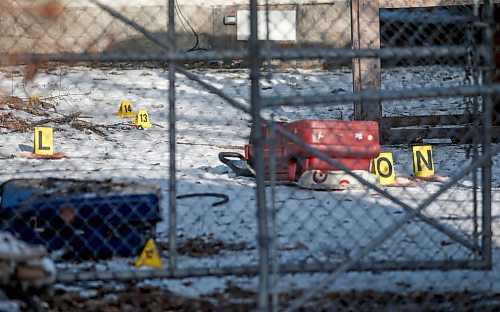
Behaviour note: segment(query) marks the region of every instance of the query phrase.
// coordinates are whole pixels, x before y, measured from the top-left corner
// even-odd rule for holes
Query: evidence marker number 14
[[[132,105],[130,101],[122,101],[119,109],[117,113],[117,116],[125,118],[132,118],[136,117],[136,115],[133,110]]]

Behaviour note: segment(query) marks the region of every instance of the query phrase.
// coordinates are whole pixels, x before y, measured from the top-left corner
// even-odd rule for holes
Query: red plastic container
[[[352,170],[369,170],[371,159],[378,156],[380,151],[378,123],[373,121],[349,121],[327,120],[300,120],[288,123],[278,123],[278,125],[307,143],[312,147],[328,155],[331,159],[341,163]],[[297,181],[304,171],[311,170],[335,171],[339,169],[320,159],[310,152],[292,142],[276,132],[273,145],[269,145],[271,134],[269,127],[263,126],[262,130],[266,142],[264,146],[265,170],[267,178],[270,174],[270,160],[272,156],[276,157],[276,180],[284,180]],[[245,160],[252,166],[255,151],[251,141],[250,144],[245,146]]]

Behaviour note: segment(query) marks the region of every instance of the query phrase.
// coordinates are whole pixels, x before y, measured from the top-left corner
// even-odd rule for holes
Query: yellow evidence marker
[[[33,96],[29,96],[29,103],[30,105],[37,104],[40,102],[40,97],[36,95],[31,95]]]
[[[54,155],[53,140],[53,129],[46,127],[35,127],[34,136],[34,153],[40,155]]]
[[[414,176],[422,178],[429,177],[434,175],[434,168],[432,152],[432,146],[429,145],[425,146],[413,146],[413,166]]]
[[[394,167],[393,156],[391,152],[382,152],[377,158],[373,159],[372,164],[372,173],[376,174],[379,179],[381,185],[387,185],[395,183],[396,180]]]
[[[137,267],[142,266],[147,266],[158,269],[163,267],[163,264],[160,258],[158,250],[154,241],[152,238],[149,238],[144,248],[139,257],[135,263],[136,268]]]
[[[150,128],[152,127],[147,110],[142,110],[142,109],[138,111],[136,118],[134,122],[135,125],[144,127],[145,128]]]
[[[118,116],[121,117],[128,118],[132,118],[136,117],[136,115],[133,111],[132,105],[130,101],[122,101],[118,112],[117,113]]]

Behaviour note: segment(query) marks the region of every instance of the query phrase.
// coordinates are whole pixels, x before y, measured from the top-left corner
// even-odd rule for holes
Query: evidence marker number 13
[[[144,127],[145,128],[151,128],[152,126],[147,110],[144,110],[142,109],[137,112],[136,118],[134,122],[135,125]]]

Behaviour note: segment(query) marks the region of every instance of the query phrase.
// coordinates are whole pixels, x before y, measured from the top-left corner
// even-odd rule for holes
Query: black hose
[[[221,205],[226,203],[229,201],[229,197],[227,195],[219,193],[192,193],[194,194],[189,194],[179,195],[175,197],[178,199],[190,198],[195,197],[212,197],[221,198],[221,200],[216,202],[212,204],[213,207]]]

